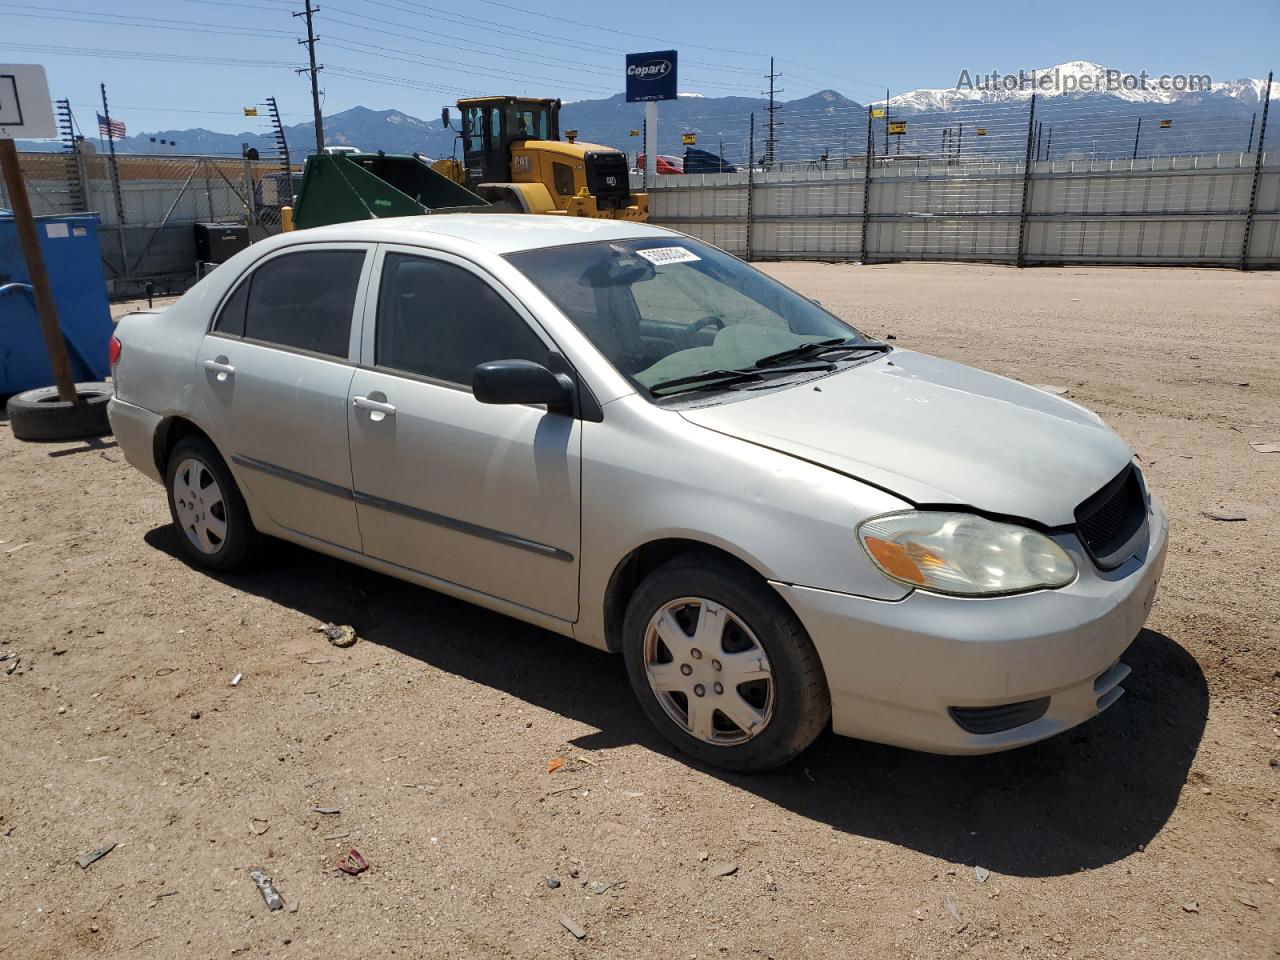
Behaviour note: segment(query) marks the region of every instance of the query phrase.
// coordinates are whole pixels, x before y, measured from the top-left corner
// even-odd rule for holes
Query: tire
[[[102,382],[87,382],[74,385],[80,402],[72,403],[59,400],[57,387],[45,387],[29,390],[12,396],[8,401],[6,410],[14,437],[26,441],[61,441],[102,436],[112,433],[107,414],[107,405],[114,392],[111,384]]]
[[[195,566],[218,572],[231,572],[243,568],[260,539],[238,487],[224,460],[207,438],[192,435],[180,439],[171,452],[166,466],[165,483],[171,513],[183,555]]]
[[[801,753],[827,725],[830,717],[830,693],[816,650],[797,617],[759,576],[718,556],[687,553],[658,568],[641,583],[628,604],[623,627],[623,652],[630,682],[647,717],[673,745],[703,762],[739,772],[762,772],[781,766]],[[706,616],[706,633],[698,633]]]

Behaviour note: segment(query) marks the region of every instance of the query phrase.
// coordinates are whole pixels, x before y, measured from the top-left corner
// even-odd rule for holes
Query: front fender
[[[693,425],[674,412],[657,408],[635,395],[606,405],[604,422],[583,424],[583,525],[580,640],[605,647],[605,597],[614,572],[636,549],[664,539],[690,540],[720,549],[751,567],[764,579],[884,600],[898,600],[911,591],[883,575],[857,546],[854,529],[869,516],[910,507],[904,500],[826,468]]]

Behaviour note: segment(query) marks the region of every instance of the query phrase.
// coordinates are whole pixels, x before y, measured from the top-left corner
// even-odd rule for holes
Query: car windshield
[[[507,259],[530,278],[629,380],[645,389],[712,370],[739,370],[753,367],[758,361],[815,341],[862,342],[863,335],[813,302],[733,256],[691,239],[673,236],[621,241],[606,241],[538,249],[507,255]]]

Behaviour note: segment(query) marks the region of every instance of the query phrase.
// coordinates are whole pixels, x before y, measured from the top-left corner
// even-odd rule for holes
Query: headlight
[[[860,541],[877,568],[894,580],[939,593],[963,596],[1008,594],[1042,588],[1058,588],[1073,581],[1077,568],[1068,554],[1050,538],[1028,528],[989,520],[971,513],[918,511],[890,514],[865,521],[856,529]]]

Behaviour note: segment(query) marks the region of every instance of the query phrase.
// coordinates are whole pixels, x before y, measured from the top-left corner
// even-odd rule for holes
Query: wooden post
[[[13,139],[0,139],[0,172],[3,176],[20,242],[29,275],[35,303],[60,400],[64,402],[77,402],[77,396],[64,341],[57,317],[57,310],[39,243],[26,186],[21,173],[17,151]]]

